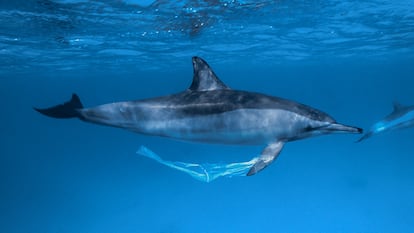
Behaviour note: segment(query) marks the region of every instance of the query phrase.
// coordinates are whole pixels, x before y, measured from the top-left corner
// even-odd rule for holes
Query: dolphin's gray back
[[[162,105],[167,108],[174,109],[178,117],[180,116],[184,117],[202,115],[213,115],[243,109],[277,109],[295,113],[313,120],[333,123],[335,120],[325,113],[305,105],[292,101],[281,98],[265,95],[258,93],[233,90],[215,90],[213,91],[187,91],[173,95],[145,100],[137,101],[134,103],[146,103],[150,105]]]
[[[402,117],[408,113],[414,111],[414,106],[404,106],[402,107],[397,108],[399,109],[393,109],[395,110],[383,119],[386,121],[392,121],[394,120]]]

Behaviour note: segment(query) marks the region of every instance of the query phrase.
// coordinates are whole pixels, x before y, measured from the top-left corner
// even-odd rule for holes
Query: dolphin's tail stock
[[[35,108],[33,109],[40,113],[49,117],[56,118],[77,118],[75,117],[82,119],[82,117],[79,111],[79,110],[83,108],[83,106],[79,98],[76,94],[72,94],[71,98],[68,102],[48,108],[43,109]]]

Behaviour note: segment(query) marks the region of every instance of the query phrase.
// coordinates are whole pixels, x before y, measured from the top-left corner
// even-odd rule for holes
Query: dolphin
[[[404,106],[397,102],[393,102],[393,111],[383,119],[374,124],[367,133],[362,136],[357,142],[360,142],[372,136],[380,133],[389,131],[393,130],[406,128],[414,126],[414,106]]]
[[[352,133],[362,133],[362,129],[337,123],[334,119],[325,113],[300,103],[285,99],[252,92],[232,89],[220,80],[207,63],[201,57],[192,57],[194,75],[192,82],[189,88],[180,93],[154,98],[132,101],[110,103],[89,108],[84,108],[78,96],[73,94],[71,100],[63,104],[44,109],[34,108],[38,112],[47,116],[55,118],[78,118],[82,121],[125,129],[138,133],[172,138],[180,140],[210,143],[248,145],[266,145],[257,160],[247,173],[248,176],[256,174],[274,161],[281,151],[285,143],[288,142],[313,136],[339,132]]]

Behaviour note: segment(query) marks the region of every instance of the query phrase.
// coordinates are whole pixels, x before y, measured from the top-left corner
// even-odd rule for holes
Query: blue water
[[[0,123],[0,232],[61,233],[95,233],[130,232],[149,233],[300,232],[414,232],[414,151],[412,144],[414,129],[395,131],[376,136],[357,144],[358,135],[330,135],[288,143],[276,161],[260,173],[251,177],[222,178],[206,184],[135,153],[142,144],[169,160],[196,163],[227,163],[247,161],[260,153],[262,146],[230,146],[189,143],[135,134],[123,130],[84,123],[77,120],[58,120],[44,117],[34,111],[31,107],[46,107],[66,101],[74,91],[80,96],[85,107],[116,101],[154,97],[182,91],[190,85],[192,76],[191,56],[204,57],[222,81],[232,88],[259,92],[295,100],[325,111],[342,123],[367,128],[391,112],[393,100],[408,105],[414,104],[414,0],[376,1],[282,1],[152,1],[21,0],[17,1],[0,1],[0,89],[1,106]]]

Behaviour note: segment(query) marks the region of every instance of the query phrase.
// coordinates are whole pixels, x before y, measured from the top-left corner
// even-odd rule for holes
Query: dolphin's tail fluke
[[[82,118],[81,114],[80,114],[79,110],[83,108],[83,106],[79,98],[76,94],[72,94],[72,98],[68,102],[48,108],[43,109],[35,108],[33,109],[40,113],[47,116],[54,118]]]

